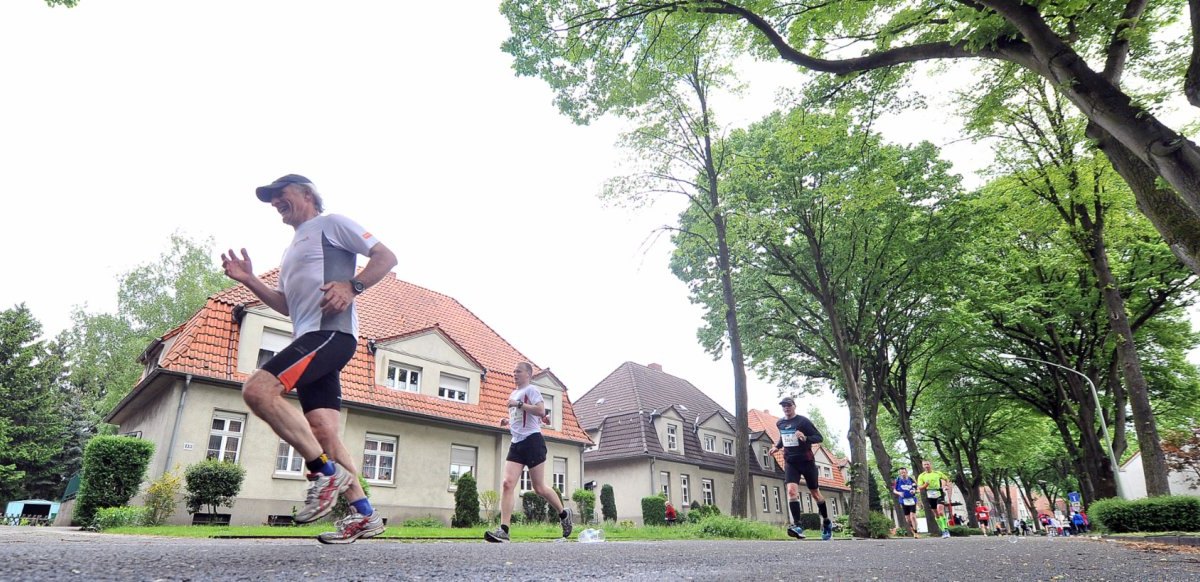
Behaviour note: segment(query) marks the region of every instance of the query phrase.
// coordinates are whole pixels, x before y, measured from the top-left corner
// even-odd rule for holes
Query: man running
[[[988,536],[987,530],[990,518],[990,510],[985,506],[981,500],[977,500],[974,512],[979,526],[982,531],[984,536]]]
[[[258,200],[271,204],[296,234],[282,259],[277,287],[269,287],[254,273],[250,257],[244,248],[238,257],[232,249],[221,255],[225,274],[253,292],[266,306],[293,320],[293,342],[252,374],[243,386],[244,402],[305,460],[310,484],[304,506],[293,517],[298,524],[316,521],[331,512],[340,493],[344,493],[352,509],[350,515],[337,522],[337,531],[317,536],[322,543],[351,543],[357,539],[376,536],[385,529],[381,518],[374,512],[358,480],[356,465],[340,438],[341,371],[357,350],[358,321],[353,300],[367,288],[379,281],[398,263],[394,254],[361,226],[340,215],[323,215],[323,200],[309,179],[292,173],[256,190]],[[303,413],[283,397],[295,388]],[[369,257],[364,269],[355,276],[357,254]]]
[[[497,529],[483,534],[486,541],[496,543],[509,542],[511,515],[515,498],[515,488],[523,470],[527,466],[534,490],[554,508],[560,520],[563,538],[568,538],[573,529],[571,508],[565,508],[557,493],[544,480],[544,465],[547,455],[547,447],[541,432],[541,426],[546,415],[544,400],[539,390],[531,384],[532,376],[532,365],[527,362],[519,362],[514,371],[514,378],[517,388],[511,394],[508,401],[509,417],[501,419],[500,425],[510,427],[511,443],[503,471],[501,506],[501,523]]]
[[[917,489],[915,481],[909,474],[906,467],[899,468],[899,475],[894,482],[893,493],[898,496],[898,501],[904,516],[910,528],[913,538],[920,538],[918,532],[916,520],[917,500]]]
[[[799,539],[805,538],[800,519],[802,509],[799,499],[799,480],[802,475],[810,494],[817,504],[822,521],[822,540],[830,540],[832,536],[832,523],[828,517],[826,502],[818,488],[819,469],[815,463],[812,445],[823,441],[823,436],[808,418],[795,414],[795,403],[793,398],[786,397],[779,401],[785,417],[776,422],[780,433],[780,441],[776,443],[775,450],[783,449],[785,460],[785,479],[789,504],[789,509],[793,522],[787,531],[789,536]]]
[[[927,510],[933,512],[936,517],[936,521],[941,531],[941,538],[950,538],[949,525],[942,505],[949,506],[952,501],[950,493],[952,484],[948,475],[933,471],[931,462],[926,460],[922,463],[923,471],[917,478],[917,485],[921,495],[925,501]]]

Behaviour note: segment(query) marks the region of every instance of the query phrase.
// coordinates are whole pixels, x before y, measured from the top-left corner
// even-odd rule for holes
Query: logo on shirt
[[[368,239],[372,237],[372,234],[368,232],[364,232],[362,236],[363,239]]]

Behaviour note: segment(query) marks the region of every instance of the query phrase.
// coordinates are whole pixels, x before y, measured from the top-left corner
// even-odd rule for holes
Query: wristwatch
[[[363,282],[357,279],[350,279],[349,282],[351,284],[353,291],[356,295],[360,294],[364,292],[366,287]]]

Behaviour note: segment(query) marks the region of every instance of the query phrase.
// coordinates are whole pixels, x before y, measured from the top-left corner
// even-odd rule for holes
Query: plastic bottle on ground
[[[583,543],[602,542],[604,541],[604,531],[592,528],[588,528],[578,534],[578,541]]]

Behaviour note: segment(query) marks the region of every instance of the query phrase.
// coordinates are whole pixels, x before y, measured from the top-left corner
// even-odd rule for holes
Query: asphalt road
[[[1200,553],[1178,549],[1155,551],[1094,539],[994,538],[804,541],[693,541],[577,543],[573,542],[494,544],[479,542],[400,542],[393,540],[368,540],[345,546],[323,546],[312,540],[201,540],[88,533],[62,528],[0,527],[0,580],[294,580],[313,577],[329,580],[650,580],[962,580],[966,581],[1107,580],[1124,582],[1200,580]]]

